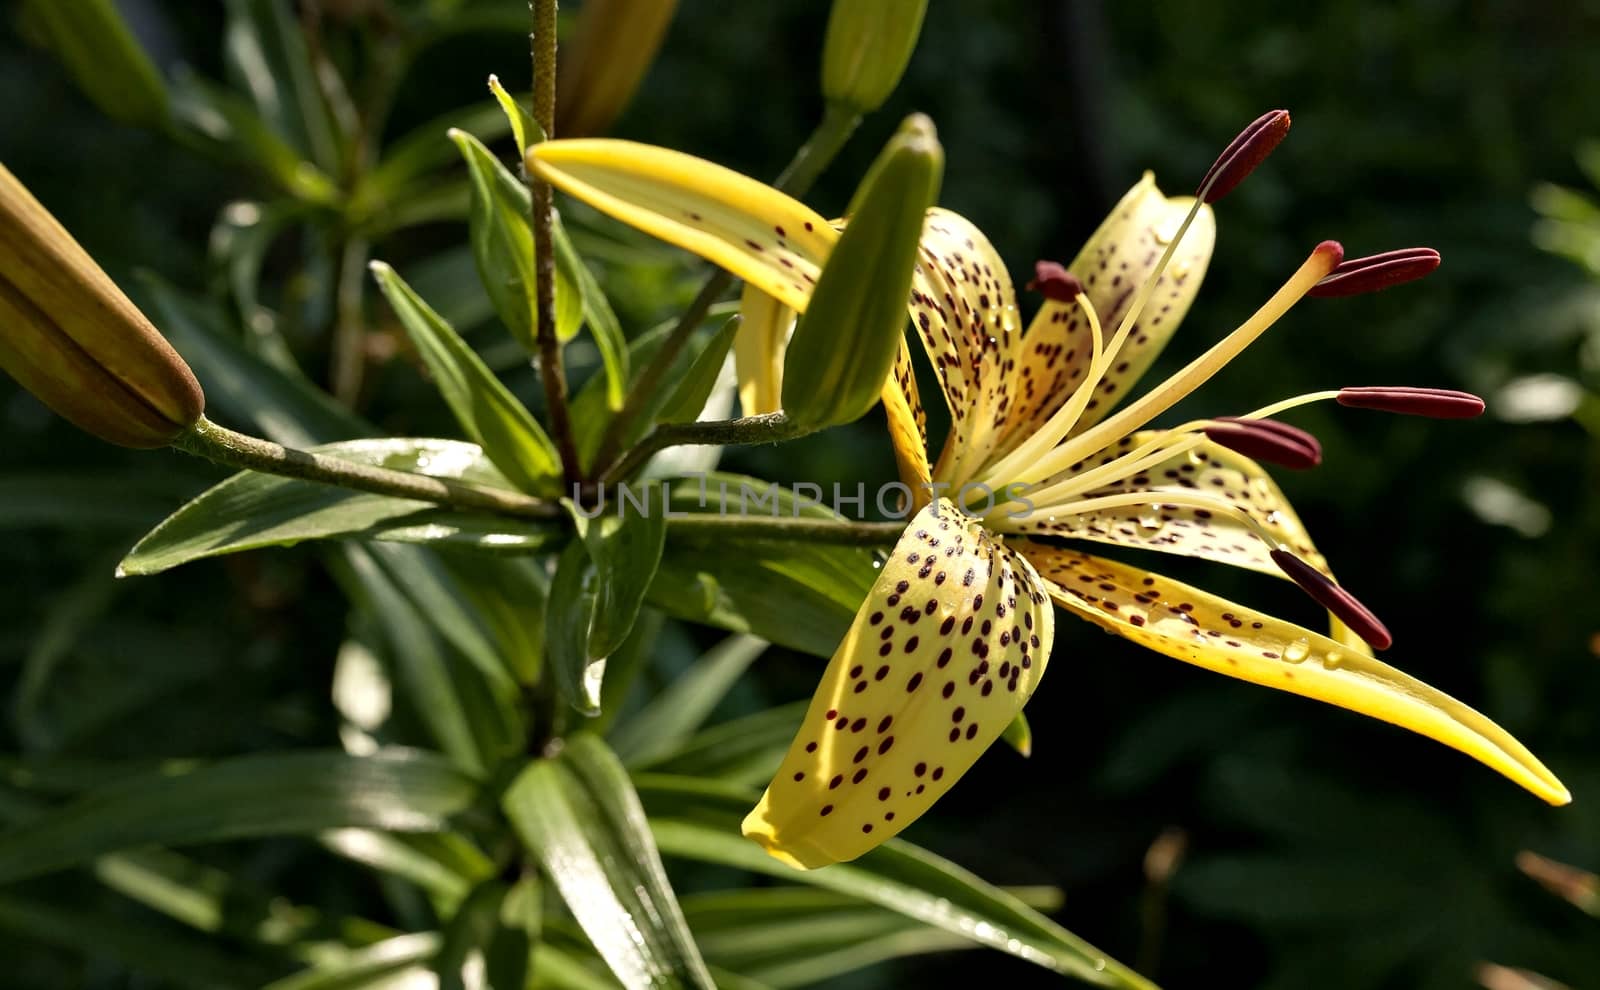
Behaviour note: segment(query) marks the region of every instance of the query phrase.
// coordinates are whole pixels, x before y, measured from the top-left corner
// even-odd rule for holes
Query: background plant
[[[1036,257],[1066,257],[1138,167],[1176,176],[1209,159],[1215,139],[1268,103],[1294,107],[1297,140],[1238,196],[1197,326],[1234,317],[1298,246],[1327,234],[1297,217],[1334,217],[1353,251],[1422,238],[1443,250],[1446,267],[1402,305],[1355,300],[1302,314],[1218,388],[1271,376],[1291,392],[1340,380],[1422,381],[1485,391],[1498,420],[1469,431],[1416,431],[1354,419],[1315,423],[1334,470],[1289,492],[1326,546],[1368,548],[1339,571],[1384,611],[1422,676],[1479,704],[1551,761],[1578,797],[1567,813],[1530,806],[1489,776],[1373,725],[1177,671],[1145,678],[1137,650],[1083,632],[1060,646],[1122,661],[1035,701],[1032,761],[999,750],[911,837],[997,882],[1057,882],[1072,895],[1057,915],[1070,929],[1175,986],[1225,960],[1243,985],[1465,985],[1483,958],[1581,986],[1596,969],[1591,922],[1549,901],[1511,866],[1522,847],[1593,869],[1600,826],[1583,795],[1594,787],[1595,447],[1569,415],[1529,422],[1501,386],[1550,372],[1595,389],[1582,347],[1595,310],[1581,271],[1529,247],[1526,191],[1539,178],[1579,184],[1568,149],[1594,126],[1592,106],[1560,95],[1593,91],[1592,11],[1467,2],[1286,13],[1272,5],[946,3],[935,3],[905,83],[816,187],[816,206],[836,210],[905,109],[937,119],[949,151],[944,200],[991,231],[1021,271]],[[465,234],[473,181],[439,114],[512,160],[506,118],[482,88],[489,71],[526,93],[526,15],[519,4],[128,5],[168,89],[168,123],[131,128],[84,101],[58,59],[7,39],[0,63],[8,94],[0,155],[147,307],[194,364],[218,413],[300,444],[357,435],[350,404],[386,435],[461,435],[365,272],[369,256],[387,259],[537,412],[537,378],[483,290]],[[11,573],[1,656],[12,703],[4,807],[14,822],[170,761],[433,738],[440,695],[401,674],[429,668],[472,683],[471,627],[421,629],[446,614],[501,615],[492,605],[416,608],[386,551],[310,546],[197,563],[152,580],[111,582],[109,569],[140,533],[217,476],[179,455],[127,455],[81,437],[18,395],[4,403],[8,466],[0,488]],[[370,829],[307,840],[253,839],[237,824],[231,840],[93,865],[6,887],[0,915],[20,986],[118,985],[130,972],[169,985],[250,985],[283,975],[314,951],[326,966],[362,965],[355,947],[396,936],[394,971],[426,967],[441,943],[398,933],[443,930],[468,943],[494,905],[525,906],[522,873],[495,875],[453,838],[382,843]],[[644,89],[612,132],[690,151],[771,177],[822,114],[813,80],[824,20],[811,4],[686,4]],[[816,918],[844,919],[848,893],[732,893],[746,878],[698,864],[658,828],[675,887],[707,958],[773,984],[814,980],[880,955],[953,944],[869,907],[841,943]],[[762,756],[727,739],[788,741],[772,706],[806,697],[821,665],[803,653],[771,649],[740,678],[737,640],[697,668],[733,682],[693,746],[660,767],[756,784]],[[394,50],[393,91],[360,156],[325,152],[281,109],[305,105],[250,86],[248,50],[293,52],[300,37],[313,73],[325,58],[359,81]],[[678,256],[569,207],[568,228],[631,339],[682,309],[704,276]],[[872,420],[781,448],[729,451],[724,468],[782,480],[853,482],[885,458]],[[656,628],[610,742],[671,738],[637,711],[722,636],[668,619]],[[223,137],[188,124],[178,61],[264,123]],[[579,972],[591,952],[546,890],[546,979]],[[398,156],[414,130],[423,162],[361,224],[351,191]],[[931,965],[1026,986],[1049,975],[985,952]],[[538,631],[500,621],[492,653],[527,657]],[[469,716],[462,752],[508,744],[515,733]],[[599,351],[585,334],[567,348],[575,382],[600,371]],[[491,567],[504,588],[527,568],[447,558],[447,573]],[[492,807],[456,819],[474,840],[496,832]],[[339,780],[333,767],[291,763],[280,780]],[[892,986],[916,978],[908,962],[858,979]],[[831,607],[821,594],[790,611],[801,628]],[[243,793],[270,794],[271,776],[247,762]],[[1401,487],[1374,465],[1394,463],[1432,482]],[[675,578],[714,566],[716,555],[688,553]],[[458,807],[446,772],[430,814]],[[337,387],[360,340],[359,387]],[[339,406],[289,373],[294,369],[347,400]],[[507,850],[478,846],[492,872]],[[764,940],[716,925],[762,925]],[[264,132],[293,155],[249,143]],[[826,654],[832,638],[788,645]],[[570,787],[563,770],[538,785]]]

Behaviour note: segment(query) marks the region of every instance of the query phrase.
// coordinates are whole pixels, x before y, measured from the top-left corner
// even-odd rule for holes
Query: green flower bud
[[[204,408],[203,392],[186,364],[142,314],[59,223],[4,166],[0,164],[0,367],[56,412],[83,429],[113,443],[138,448],[162,447],[183,433],[200,418]]]
[[[926,211],[937,201],[943,167],[943,153],[930,119],[920,114],[910,116],[882,151],[855,194],[847,227],[827,260],[805,312],[793,334],[785,355],[782,403],[788,417],[802,427],[817,429],[858,419],[874,405],[890,373],[908,321],[907,308]]]
[[[843,106],[859,113],[871,112],[881,106],[898,84],[907,66],[919,36],[928,0],[835,0],[827,28],[822,66],[822,88],[824,97],[830,104]]]

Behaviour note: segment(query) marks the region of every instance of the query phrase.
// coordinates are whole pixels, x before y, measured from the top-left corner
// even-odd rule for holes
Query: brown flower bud
[[[119,445],[138,448],[163,447],[198,421],[204,409],[204,394],[189,368],[147,319],[61,225],[4,166],[0,164],[0,367],[57,413],[88,432]]]

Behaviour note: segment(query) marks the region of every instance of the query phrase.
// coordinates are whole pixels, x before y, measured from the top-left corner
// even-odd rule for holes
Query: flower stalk
[[[531,222],[534,242],[536,283],[535,319],[539,370],[546,400],[551,432],[559,453],[564,474],[568,480],[581,480],[583,476],[571,425],[562,352],[555,321],[555,258],[553,236],[553,189],[530,170],[528,178],[532,204]],[[532,49],[534,84],[534,116],[547,137],[554,137],[556,97],[557,0],[534,0],[532,7],[534,18]]]
[[[432,502],[465,510],[532,519],[560,519],[563,515],[558,505],[520,493],[470,484],[453,480],[360,464],[315,452],[289,448],[267,440],[230,430],[202,416],[189,430],[170,442],[175,448],[225,466],[327,484],[370,493]]]

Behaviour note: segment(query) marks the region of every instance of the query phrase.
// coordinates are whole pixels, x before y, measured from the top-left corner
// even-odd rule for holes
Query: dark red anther
[[[1035,263],[1035,276],[1025,287],[1030,291],[1036,291],[1053,301],[1069,303],[1085,291],[1083,284],[1063,266],[1055,262],[1042,260]]]
[[[1391,387],[1371,386],[1342,388],[1338,393],[1337,402],[1348,407],[1376,410],[1393,413],[1443,419],[1472,418],[1484,413],[1485,405],[1483,399],[1470,393],[1455,390],[1401,386]]]
[[[1296,470],[1302,470],[1317,466],[1321,462],[1322,449],[1315,437],[1303,430],[1274,420],[1224,417],[1215,420],[1202,431],[1213,442],[1252,458]]]
[[[1204,198],[1206,203],[1215,203],[1233,190],[1269,155],[1288,133],[1291,123],[1289,111],[1280,109],[1263,114],[1243,130],[1219,156],[1203,178],[1196,195]]]
[[[1422,278],[1438,268],[1441,260],[1439,252],[1430,248],[1406,248],[1344,261],[1308,291],[1308,295],[1319,297],[1338,297],[1377,291]]]
[[[1313,599],[1341,620],[1363,640],[1376,649],[1381,650],[1389,648],[1393,641],[1392,636],[1381,621],[1347,591],[1288,551],[1274,548],[1269,555],[1283,572]]]

